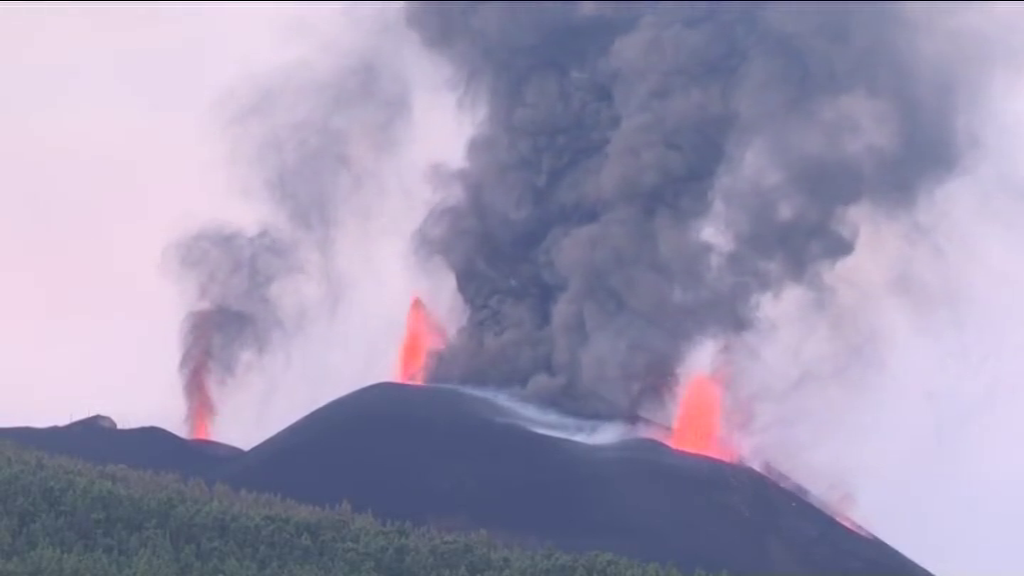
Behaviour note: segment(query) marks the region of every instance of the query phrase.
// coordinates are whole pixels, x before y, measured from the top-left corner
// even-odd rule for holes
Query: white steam
[[[487,399],[508,411],[507,421],[522,426],[540,434],[572,440],[588,444],[606,444],[634,438],[648,438],[652,435],[641,427],[628,424],[624,422],[589,420],[573,417],[552,409],[515,397],[507,391],[477,387],[452,386],[462,392]]]
[[[1024,480],[1024,454],[1016,443],[1024,434],[1024,353],[1024,256],[1016,248],[1024,245],[1024,166],[1018,158],[1024,146],[1024,90],[1020,25],[1010,25],[1002,8],[983,8],[976,12],[946,11],[929,19],[932,34],[948,46],[934,48],[949,66],[965,66],[965,103],[969,105],[963,131],[975,148],[955,174],[910,217],[892,221],[865,209],[852,216],[862,230],[855,253],[824,275],[825,291],[790,290],[763,302],[759,326],[743,340],[733,365],[737,397],[753,406],[754,418],[745,431],[746,451],[754,457],[771,460],[825,498],[852,497],[852,517],[940,576],[1016,573],[1017,519],[1024,515],[1024,499],[1018,491]],[[965,18],[954,26],[954,13]]]

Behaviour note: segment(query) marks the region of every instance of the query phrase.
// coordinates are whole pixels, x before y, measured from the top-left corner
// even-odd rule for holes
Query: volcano
[[[552,545],[566,551],[605,551],[636,559],[676,565],[686,574],[698,569],[735,575],[794,574],[925,576],[929,573],[878,539],[856,533],[810,503],[751,468],[710,457],[678,451],[654,440],[634,439],[595,445],[534,431],[514,405],[495,396],[448,386],[381,383],[355,391],[318,409],[247,452],[214,443],[189,441],[155,428],[120,430],[98,421],[51,428],[0,430],[0,437],[91,461],[175,472],[316,505],[339,505],[345,500],[357,511],[372,512],[376,517],[451,530],[486,530],[498,540],[525,547]]]

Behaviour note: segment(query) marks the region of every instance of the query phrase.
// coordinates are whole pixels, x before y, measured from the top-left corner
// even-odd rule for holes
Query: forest
[[[574,555],[550,549],[525,549],[500,542],[484,533],[465,534],[379,521],[369,515],[355,514],[344,502],[333,509],[310,507],[267,495],[251,494],[171,475],[142,472],[119,466],[97,466],[0,441],[0,576],[557,576],[681,576],[674,570],[597,553]]]

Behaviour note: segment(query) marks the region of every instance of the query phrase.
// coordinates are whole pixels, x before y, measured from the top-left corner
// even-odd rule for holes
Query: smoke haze
[[[259,324],[272,335],[257,367],[240,356],[238,386],[221,389],[216,438],[245,447],[253,445],[314,408],[354,388],[391,377],[409,300],[419,293],[442,318],[458,319],[459,309],[445,278],[426,275],[413,259],[408,240],[432,199],[421,175],[433,164],[458,162],[468,125],[431,61],[410,40],[397,6],[243,2],[234,4],[156,5],[116,9],[8,2],[0,10],[0,69],[10,81],[2,94],[0,254],[5,270],[2,340],[10,381],[25,383],[8,389],[0,408],[0,425],[49,425],[99,412],[111,415],[122,426],[154,424],[184,434],[182,394],[178,374],[182,318],[202,305],[199,287],[176,263],[179,241],[197,231],[251,239],[264,230],[299,254],[300,273],[289,274],[268,293],[282,323]],[[379,66],[402,84],[407,110],[399,143],[391,139],[389,156],[360,173],[361,180],[333,218],[333,255],[325,255],[311,228],[299,226],[274,199],[270,179],[281,167],[263,155],[276,135],[280,142],[316,123],[297,120],[327,109],[319,87],[336,83],[336,71],[364,67],[366,53],[386,43],[389,57]],[[327,286],[339,286],[333,315]],[[215,294],[236,301],[230,289]]]
[[[649,5],[585,14],[587,51],[545,45],[582,17],[570,4],[503,13],[500,4],[465,20],[424,9],[410,28],[400,7],[216,4],[119,9],[7,3],[0,10],[0,68],[10,88],[0,95],[0,257],[5,269],[1,338],[8,383],[0,410],[2,425],[51,424],[97,411],[126,425],[158,424],[180,432],[182,410],[176,377],[178,322],[198,302],[187,292],[184,303],[158,266],[167,243],[213,222],[248,237],[266,228],[303,254],[278,311],[297,326],[243,386],[225,391],[217,438],[247,446],[353,387],[390,377],[409,299],[419,293],[452,329],[468,318],[461,340],[434,377],[457,380],[478,372],[486,383],[525,385],[558,397],[563,389],[576,409],[615,412],[639,394],[611,378],[581,379],[569,350],[593,348],[611,368],[658,376],[686,358],[686,348],[733,332],[732,397],[754,408],[743,429],[745,449],[824,493],[852,493],[855,518],[939,575],[1016,574],[1016,521],[1024,513],[1021,409],[1024,262],[1014,249],[1024,241],[1019,152],[1024,146],[1024,31],[1013,5],[880,6],[844,20],[853,5],[796,14],[763,7],[758,14],[641,17]],[[626,217],[570,243],[558,260],[533,270],[540,252],[500,251],[522,235],[539,247],[552,221],[532,222],[532,195],[555,180],[565,181],[551,197],[594,218],[634,201],[627,188],[664,215],[650,234],[633,241],[639,222]],[[374,61],[393,116],[364,118],[372,137],[356,150],[321,120],[366,110],[346,96],[327,97],[339,71],[363,70]],[[639,285],[658,306],[653,340],[631,315],[650,316],[647,300],[587,308],[587,289],[618,296]],[[603,349],[586,328],[608,323],[646,353],[642,365],[621,367],[626,350]],[[495,93],[541,61],[537,46],[562,50],[524,95]],[[420,264],[409,247],[426,215],[440,201],[443,208],[421,230],[444,267]],[[551,117],[590,121],[589,131],[609,141],[539,130]],[[489,273],[467,246],[531,281],[513,290]],[[506,371],[489,373],[465,358],[476,333]],[[550,286],[567,292],[571,272],[587,279],[559,309],[560,340],[555,338]],[[703,287],[682,303],[664,302],[664,278]],[[426,178],[435,162],[458,169],[471,131],[477,134],[465,172]],[[519,333],[480,331],[481,303]],[[690,111],[718,98],[718,115],[694,125]],[[555,141],[588,161],[542,156]],[[702,301],[700,321],[675,325],[687,307]],[[553,110],[566,80],[580,99]],[[751,199],[794,207],[786,214],[750,205]],[[761,57],[750,56],[767,35],[777,39]],[[871,31],[866,39],[841,33],[853,26]],[[451,239],[488,238],[453,250]],[[774,78],[798,76],[791,93]],[[717,64],[732,63],[724,89]],[[792,243],[777,243],[778,218]],[[553,362],[556,340],[569,361]],[[599,241],[614,242],[615,252],[597,252]],[[713,38],[698,43],[678,28]],[[501,188],[470,188],[498,178]],[[811,58],[795,70],[788,56]],[[812,16],[832,21],[823,31]],[[516,139],[529,128],[536,140]]]
[[[0,98],[0,260],[4,268],[2,352],[9,383],[0,410],[2,422],[50,425],[97,412],[108,413],[123,425],[157,424],[181,431],[181,403],[176,370],[180,311],[175,292],[159,265],[165,244],[184,230],[208,218],[228,217],[237,222],[251,222],[259,212],[221,191],[236,184],[228,169],[215,106],[231,86],[297,55],[296,43],[280,25],[296,13],[273,5],[241,12],[217,8],[171,7],[149,8],[10,3],[0,6],[0,70],[7,79]]]
[[[949,7],[921,17],[932,33],[930,50],[975,89],[972,105],[959,119],[969,146],[953,175],[913,212],[895,218],[867,211],[857,214],[862,230],[856,251],[824,276],[822,292],[793,288],[762,302],[757,327],[744,338],[736,369],[740,392],[757,409],[746,435],[749,453],[778,462],[819,492],[853,494],[854,516],[937,574],[1012,573],[1014,569],[1006,553],[1024,504],[1016,488],[1024,477],[1024,460],[1017,444],[1024,393],[1019,385],[1022,307],[1016,295],[1022,287],[1024,260],[1012,249],[1024,239],[1018,225],[1024,213],[1024,177],[1017,154],[1024,136],[1024,110],[1020,103],[1023,56],[1019,25],[1006,21],[1009,6]]]
[[[322,402],[353,386],[338,387],[338,381],[362,380],[359,384],[392,377],[403,311],[413,294],[421,294],[444,313],[444,276],[431,280],[412,258],[411,231],[429,206],[431,191],[425,178],[432,164],[457,161],[463,139],[449,153],[445,145],[446,132],[458,131],[458,119],[438,130],[437,121],[455,114],[454,102],[436,103],[439,87],[425,77],[438,67],[420,50],[402,20],[399,6],[344,6],[348,35],[322,35],[304,59],[236,88],[226,112],[226,126],[237,169],[250,176],[241,195],[260,207],[265,217],[255,233],[217,222],[187,235],[172,247],[190,304],[184,318],[181,368],[186,397],[190,397],[195,366],[209,354],[222,369],[213,393],[214,404],[243,418],[284,425],[310,405],[309,381],[323,383]],[[387,312],[364,315],[357,310],[379,310],[385,297],[391,297]],[[243,376],[235,372],[243,357],[255,360]],[[254,395],[235,394],[235,385],[253,389]],[[208,352],[196,344],[199,337],[213,345]],[[381,351],[391,352],[384,364]]]

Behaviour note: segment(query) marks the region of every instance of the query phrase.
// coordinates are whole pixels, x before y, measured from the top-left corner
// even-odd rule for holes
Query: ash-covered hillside
[[[383,383],[364,388],[325,405],[247,452],[218,445],[185,440],[155,428],[121,430],[95,421],[44,429],[8,429],[0,431],[1,438],[91,461],[182,473],[253,491],[272,493],[308,504],[335,505],[347,500],[356,511],[371,511],[376,517],[455,530],[484,529],[499,539],[528,547],[549,544],[568,551],[606,551],[632,558],[675,565],[685,573],[700,569],[738,574],[845,574],[928,575],[923,569],[881,541],[855,533],[799,497],[752,469],[675,451],[654,441],[634,440],[595,445],[538,433],[517,421],[516,413],[496,400],[456,388]]]

